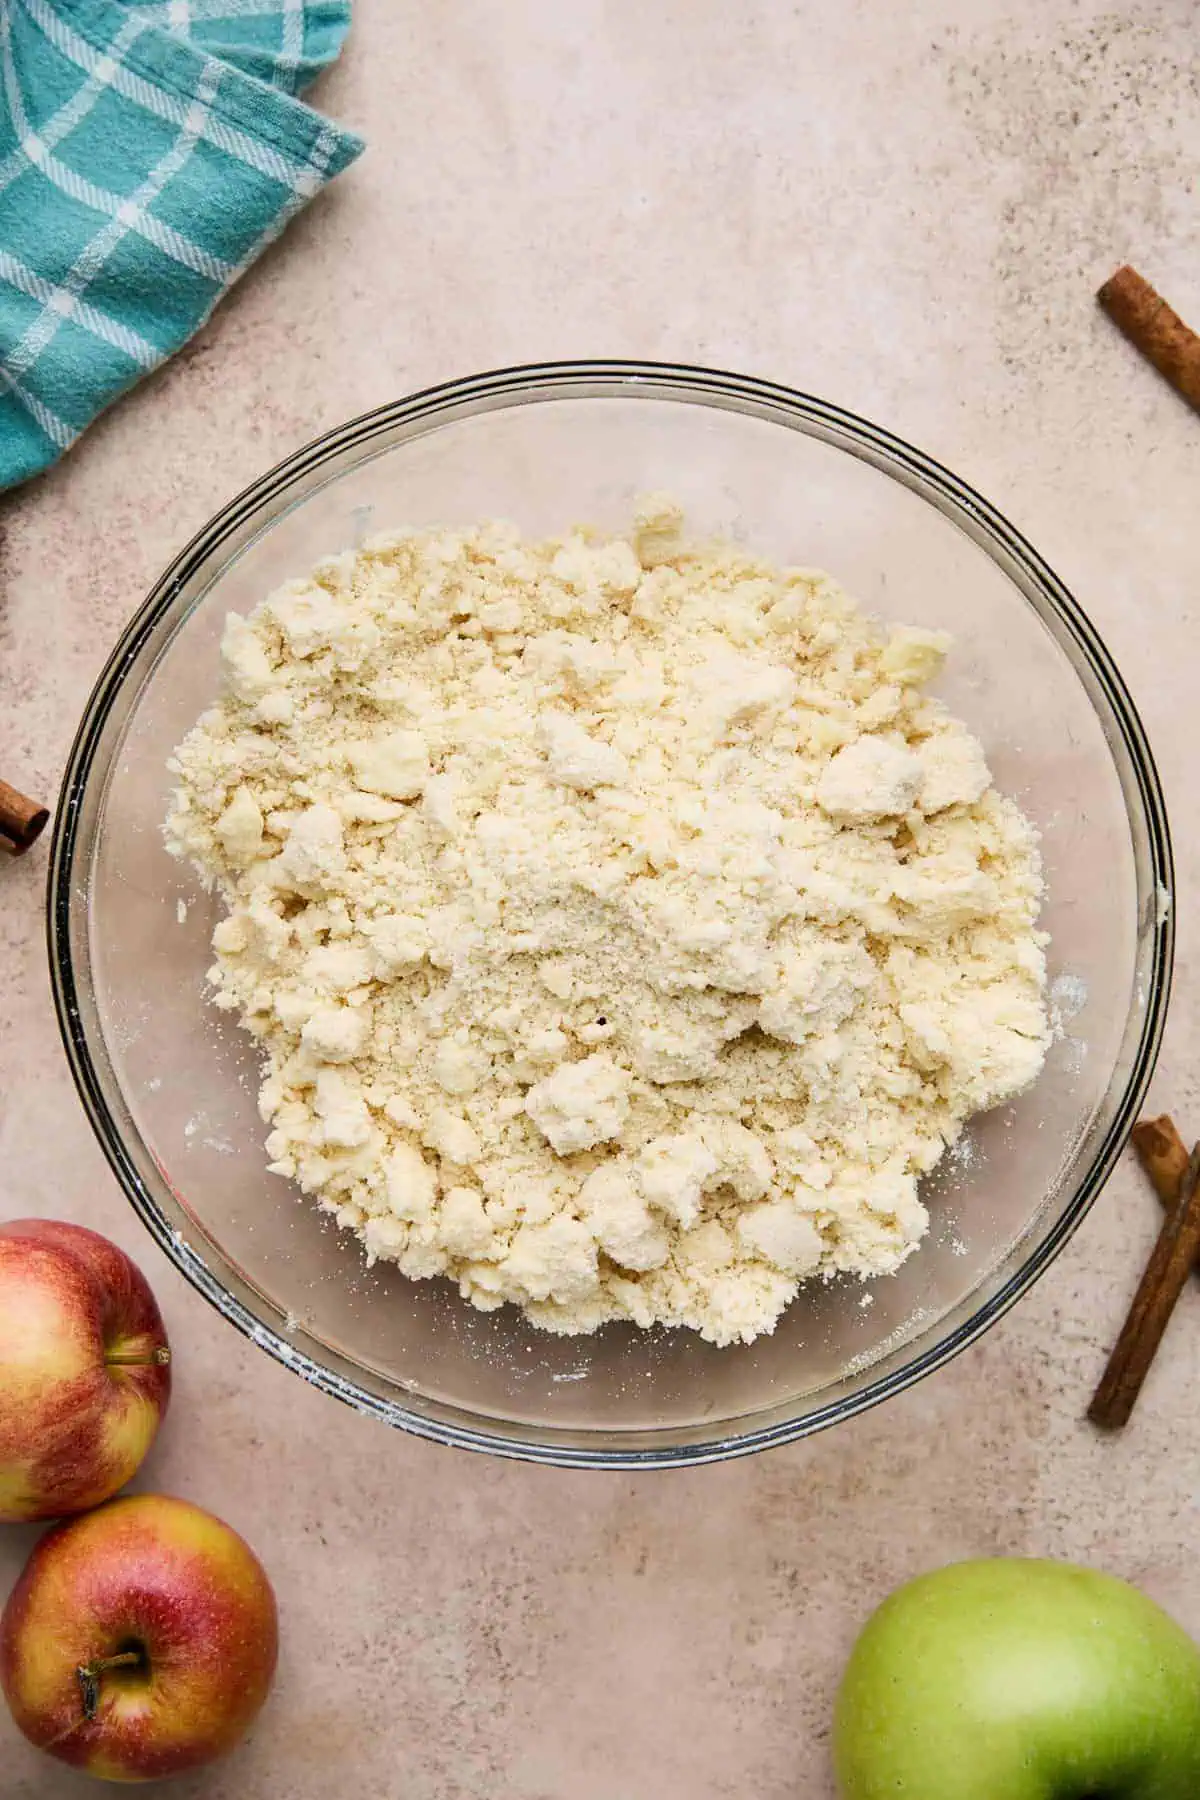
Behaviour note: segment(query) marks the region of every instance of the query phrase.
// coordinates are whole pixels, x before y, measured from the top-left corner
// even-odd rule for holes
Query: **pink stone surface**
[[[1173,813],[1182,897],[1177,992],[1152,1100],[1200,1134],[1195,912],[1200,845],[1191,820],[1200,771],[1194,687],[1200,426],[1094,310],[1093,290],[1126,259],[1200,323],[1194,172],[1200,157],[1195,15],[1176,0],[1045,0],[1037,8],[982,0],[793,7],[764,0],[518,0],[509,5],[359,0],[351,45],[315,97],[369,139],[369,153],[256,268],[182,357],[107,415],[61,468],[0,506],[0,771],[24,790],[52,796],[87,693],[117,632],[161,566],[231,493],[303,441],[358,411],[432,382],[507,362],[577,355],[661,356],[747,370],[815,391],[874,418],[936,455],[1001,504],[1079,595],[1121,666],[1149,729]],[[176,1404],[139,1485],[181,1493],[225,1516],[255,1544],[279,1587],[284,1647],[276,1693],[244,1751],[169,1790],[180,1800],[613,1800],[827,1800],[829,1703],[854,1630],[895,1582],[954,1557],[1005,1552],[1077,1557],[1136,1580],[1200,1635],[1200,1569],[1191,1540],[1200,1456],[1200,1290],[1186,1294],[1130,1430],[1106,1440],[1081,1418],[1159,1219],[1135,1167],[1123,1163],[1078,1238],[1029,1298],[974,1350],[906,1396],[809,1444],[725,1467],[655,1476],[563,1474],[454,1454],[386,1430],[306,1388],[209,1312],[143,1235],[92,1140],[59,1051],[42,946],[46,844],[0,870],[0,1206],[92,1224],[138,1255],[158,1290],[177,1350]],[[84,1788],[24,1745],[0,1717],[0,1791],[7,1800],[69,1800]],[[36,1535],[0,1531],[0,1595]]]

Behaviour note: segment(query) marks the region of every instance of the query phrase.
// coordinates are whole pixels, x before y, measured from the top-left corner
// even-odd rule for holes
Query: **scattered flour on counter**
[[[980,744],[921,688],[942,666],[945,634],[873,624],[826,574],[771,566],[730,545],[688,546],[677,508],[646,501],[628,539],[581,531],[533,544],[504,524],[379,536],[226,621],[223,695],[177,750],[167,844],[219,888],[229,910],[214,931],[214,997],[261,1042],[270,1163],[413,1279],[447,1275],[483,1310],[511,1302],[553,1332],[588,1332],[610,1319],[689,1326],[719,1345],[768,1332],[806,1277],[894,1271],[927,1229],[917,1185],[974,1112],[1010,1098],[1036,1079],[1049,1042],[1036,834],[1016,806],[993,789]]]

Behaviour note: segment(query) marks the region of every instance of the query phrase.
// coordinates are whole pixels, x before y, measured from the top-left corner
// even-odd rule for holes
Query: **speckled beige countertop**
[[[183,356],[108,415],[61,468],[0,506],[0,770],[33,792],[53,793],[75,722],[110,643],[159,568],[222,501],[298,443],[359,410],[432,382],[503,363],[580,354],[695,360],[769,376],[842,402],[920,444],[996,500],[1073,587],[1116,656],[1146,721],[1173,812],[1182,899],[1176,997],[1153,1097],[1200,1131],[1196,796],[1200,775],[1194,683],[1200,424],[1127,349],[1092,307],[1095,286],[1127,257],[1200,319],[1198,27],[1192,0],[923,0],[792,5],[773,0],[358,0],[352,43],[314,97],[369,138],[369,152],[257,268]],[[221,1768],[171,1787],[178,1800],[795,1800],[825,1800],[829,1701],[854,1629],[893,1583],[949,1558],[1004,1552],[1079,1556],[1139,1581],[1200,1635],[1194,1503],[1200,1464],[1200,1290],[1187,1293],[1130,1431],[1098,1438],[1080,1416],[1159,1220],[1134,1168],[1122,1165],[1082,1232],[1036,1290],[974,1350],[906,1396],[811,1443],[719,1468],[653,1476],[562,1474],[447,1452],[388,1431],[310,1390],[216,1319],[141,1233],[91,1137],[60,1056],[41,936],[45,844],[0,872],[0,1176],[3,1212],[56,1214],[97,1226],[140,1255],[163,1301],[177,1347],[177,1404],[142,1484],[185,1493],[241,1527],[268,1561],[282,1604],[283,1660],[276,1693],[249,1746]],[[82,1786],[28,1750],[0,1718],[0,1791],[7,1800],[69,1800]],[[34,1534],[0,1535],[0,1595]]]

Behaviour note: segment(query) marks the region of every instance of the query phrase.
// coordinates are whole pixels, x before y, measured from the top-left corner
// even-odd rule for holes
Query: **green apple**
[[[893,1593],[868,1621],[853,1650],[834,1708],[834,1760],[840,1792],[850,1800],[1103,1800],[1197,1800],[1200,1795],[1200,1648],[1151,1600],[1123,1581],[1081,1567],[1041,1560],[1002,1559],[959,1563],[919,1578]]]

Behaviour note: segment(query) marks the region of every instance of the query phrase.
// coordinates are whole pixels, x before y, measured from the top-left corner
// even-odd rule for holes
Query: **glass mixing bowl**
[[[434,389],[352,421],[296,454],[228,505],[174,561],[136,614],[98,682],[71,754],[52,852],[50,942],[59,1019],[77,1085],[111,1165],[155,1240],[226,1319],[306,1379],[371,1415],[446,1443],[564,1465],[628,1467],[716,1460],[796,1438],[859,1412],[938,1367],[995,1321],[1059,1252],[1107,1178],[1149,1079],[1166,1009],[1172,955],[1171,860],[1162,796],[1142,728],[1115,667],[1085,615],[1037,554],[993,508],[943,468],[883,431],[828,404],[761,381],[690,368],[602,362],[505,370]],[[1052,969],[1063,1026],[1038,1085],[1017,1103],[981,1117],[924,1187],[933,1222],[928,1240],[894,1277],[806,1286],[772,1335],[746,1347],[715,1349],[690,1334],[617,1326],[574,1340],[538,1334],[514,1309],[478,1314],[445,1281],[411,1283],[387,1265],[366,1271],[358,1244],[266,1168],[252,1042],[205,1000],[216,903],[162,847],[170,752],[217,690],[221,625],[284,579],[386,527],[509,517],[533,534],[580,522],[627,527],[635,494],[655,488],[682,500],[693,535],[723,534],[779,560],[826,567],[882,618],[951,629],[957,643],[938,691],[983,739],[998,786],[1017,797],[1043,831]]]

